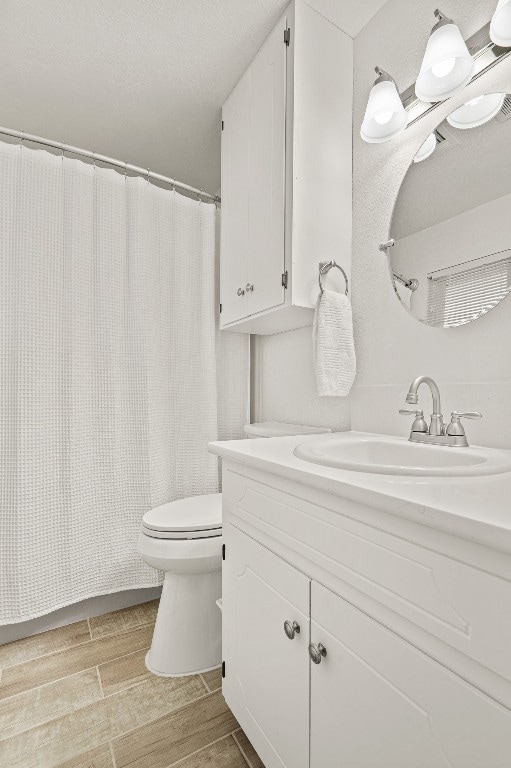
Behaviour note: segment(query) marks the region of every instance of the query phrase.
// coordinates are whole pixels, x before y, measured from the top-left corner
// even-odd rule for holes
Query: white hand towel
[[[314,316],[313,333],[313,354],[318,396],[348,396],[356,374],[356,360],[353,333],[352,310],[349,298],[345,295],[334,291],[324,290],[319,297]]]

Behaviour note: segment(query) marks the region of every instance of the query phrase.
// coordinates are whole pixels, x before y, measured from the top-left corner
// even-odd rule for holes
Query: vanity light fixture
[[[401,133],[407,126],[407,115],[397,89],[396,83],[390,75],[377,66],[375,70],[378,75],[370,93],[360,134],[363,140],[370,143],[380,143],[388,141]]]
[[[453,127],[459,129],[468,129],[480,126],[488,122],[496,116],[502,108],[506,95],[505,93],[492,93],[476,97],[467,102],[448,116],[446,121]]]
[[[436,148],[437,144],[437,138],[435,133],[433,131],[427,138],[421,146],[417,152],[413,160],[414,163],[418,163],[424,161],[432,155]]]
[[[474,59],[470,53],[457,25],[437,9],[434,13],[438,20],[432,30],[429,38],[419,74],[415,86],[416,97],[421,100],[430,103],[444,101],[464,88],[472,78],[475,67]]]
[[[490,23],[490,37],[492,41],[496,45],[503,47],[511,47],[511,0],[498,0],[497,6]]]

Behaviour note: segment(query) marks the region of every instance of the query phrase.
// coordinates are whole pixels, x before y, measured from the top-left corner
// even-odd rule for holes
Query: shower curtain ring
[[[93,167],[95,171],[96,169],[96,154],[94,150],[92,151],[93,161]]]
[[[150,171],[148,167],[147,170],[147,174],[146,179],[147,177],[147,182],[149,185],[150,181]]]
[[[128,163],[126,160],[125,165],[124,174],[125,180],[127,177]]]
[[[22,129],[20,132],[20,139],[19,144],[20,148],[22,148],[24,139],[24,132]]]

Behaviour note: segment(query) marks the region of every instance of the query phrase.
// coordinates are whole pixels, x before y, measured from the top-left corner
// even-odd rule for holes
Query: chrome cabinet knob
[[[310,659],[316,664],[320,664],[323,657],[326,657],[327,651],[325,647],[320,643],[318,644],[310,643],[308,647]]]
[[[240,286],[237,291],[237,295],[240,297],[244,295],[245,293],[245,292]]]
[[[287,619],[284,623],[284,631],[289,640],[293,640],[296,634],[300,634],[300,628],[299,624],[295,621],[292,622]]]
[[[254,285],[249,283],[247,283],[245,289],[247,293],[250,292],[252,292],[254,289]]]

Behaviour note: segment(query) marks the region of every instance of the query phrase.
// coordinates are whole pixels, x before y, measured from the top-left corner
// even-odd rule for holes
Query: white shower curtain
[[[219,490],[218,461],[206,451],[208,440],[240,436],[247,412],[248,338],[216,332],[215,265],[215,207],[108,169],[102,169],[43,151],[0,142],[0,597],[0,625],[27,620],[91,596],[158,584],[159,574],[143,564],[136,550],[141,518],[145,510],[169,500]]]

